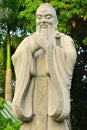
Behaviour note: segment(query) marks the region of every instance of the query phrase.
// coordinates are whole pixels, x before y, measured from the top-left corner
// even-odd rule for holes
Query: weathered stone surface
[[[16,88],[12,107],[14,115],[23,122],[22,127],[21,125],[21,130],[70,130],[70,124],[68,119],[70,115],[70,92],[72,76],[75,62],[77,57],[75,48],[71,37],[57,31],[57,25],[58,23],[56,13],[54,9],[50,4],[46,3],[39,6],[36,12],[36,32],[29,36],[24,39],[17,49],[15,53],[12,58],[13,64],[15,69],[16,79]]]

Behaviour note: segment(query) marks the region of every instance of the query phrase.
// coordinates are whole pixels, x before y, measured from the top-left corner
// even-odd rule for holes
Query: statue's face
[[[36,15],[36,23],[37,31],[38,29],[40,33],[42,30],[46,30],[50,29],[55,28],[55,20],[54,16],[55,18],[54,13],[55,12],[51,11],[53,10],[48,7],[45,8],[45,6],[43,7],[41,7],[37,10]]]

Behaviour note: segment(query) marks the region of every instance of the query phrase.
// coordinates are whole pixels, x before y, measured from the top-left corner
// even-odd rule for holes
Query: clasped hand
[[[31,46],[33,46],[33,50],[36,51],[39,49],[41,49],[41,48],[45,50],[45,52],[47,48],[50,47],[51,48],[53,46],[49,40],[50,39],[48,39],[44,36],[41,34],[37,32],[35,32],[32,37],[33,37],[34,43],[32,44],[35,44]]]

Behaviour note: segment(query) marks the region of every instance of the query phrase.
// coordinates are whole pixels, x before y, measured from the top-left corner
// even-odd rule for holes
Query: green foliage
[[[87,5],[87,1],[85,0],[81,1],[81,0],[53,0],[46,1],[42,0],[34,1],[36,0],[31,1],[33,0],[25,0],[25,1],[23,0],[21,7],[21,9],[18,17],[22,22],[22,24],[26,30],[30,32],[34,32],[35,30],[35,13],[36,9],[40,4],[44,2],[48,2],[52,4],[54,7],[57,13],[59,24],[58,29],[61,33],[62,32],[70,34],[72,32],[71,36],[75,39],[75,41],[78,41],[78,43],[76,42],[76,46],[79,46],[77,45],[79,44],[77,43],[82,44],[82,43],[84,44],[83,40],[86,36],[83,35],[83,36],[81,39],[80,36],[73,35],[75,30],[76,33],[76,30],[75,29],[76,27],[78,31],[80,26],[81,28],[82,25],[83,27],[82,23],[85,23],[85,27],[86,29],[87,19],[87,10],[86,12]],[[74,28],[72,22],[72,21],[75,21],[76,23],[76,24]],[[81,26],[80,25],[80,20],[81,22]],[[85,33],[85,30],[84,31]]]
[[[7,25],[9,28],[14,29],[15,29],[15,24],[17,24],[17,16],[20,3],[20,1],[18,0],[1,0],[0,3],[0,25],[3,21],[3,24]]]
[[[3,105],[5,102],[5,101],[1,96],[0,99],[0,110],[3,109]]]
[[[20,122],[18,121],[13,122],[11,118],[7,119],[4,118],[1,114],[0,112],[0,130],[19,130],[20,126]]]
[[[11,53],[11,55],[13,54],[16,48],[22,39],[21,36],[22,38],[21,34],[19,37],[18,32],[18,27],[20,30],[23,28],[19,27],[19,25],[20,23],[17,17],[19,10],[21,2],[21,0],[0,0],[0,96],[3,96],[4,98],[4,94],[5,78],[6,64],[6,60],[10,62],[7,62],[8,65],[10,65],[6,68],[11,68],[11,59],[9,54]],[[7,50],[6,52],[7,42],[9,45],[9,49],[10,47],[11,45],[11,49],[12,50],[8,49],[8,52]],[[22,32],[23,35],[24,30],[20,32]],[[15,38],[15,43],[14,41]],[[7,56],[7,60],[6,58]]]
[[[20,126],[20,122],[19,121],[13,122],[10,118],[7,122],[7,124],[6,128],[2,129],[5,130],[19,130]]]
[[[22,36],[19,36],[15,35],[11,37],[11,47],[15,50],[18,46],[20,42],[21,44],[21,42],[24,38],[23,33]]]
[[[36,8],[43,2],[40,0],[36,0],[38,1],[34,0],[33,1],[31,0],[25,0],[25,2],[22,2],[22,6],[24,7],[24,11],[23,9],[19,14],[18,18],[21,19],[21,23],[22,22],[24,27],[25,27],[28,32],[34,32],[35,30],[35,16]]]
[[[1,110],[3,110],[5,101],[4,99],[0,97],[0,130],[19,130],[21,124],[20,121],[16,120],[17,121],[13,121],[12,118],[6,118],[1,114]]]
[[[3,130],[6,126],[6,122],[4,118],[1,114],[0,112],[0,129]]]
[[[83,42],[87,47],[87,38],[86,36],[83,40]]]
[[[4,97],[2,96],[4,96],[4,92],[5,80],[5,59],[6,61],[5,56],[5,49],[1,48],[0,51],[0,96]]]

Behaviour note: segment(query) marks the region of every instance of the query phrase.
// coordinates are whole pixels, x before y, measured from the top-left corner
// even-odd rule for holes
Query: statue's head
[[[40,29],[38,30],[50,28],[53,29],[51,28],[56,29],[57,29],[58,22],[56,12],[52,5],[51,5],[47,3],[43,3],[45,4],[41,4],[37,9],[36,14],[36,28],[37,30]]]

